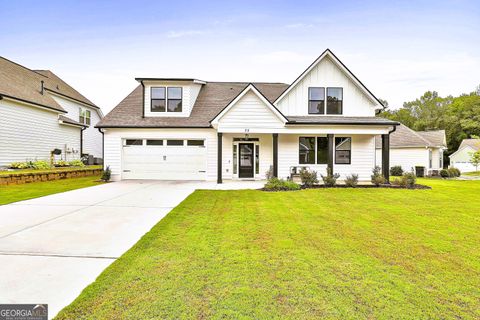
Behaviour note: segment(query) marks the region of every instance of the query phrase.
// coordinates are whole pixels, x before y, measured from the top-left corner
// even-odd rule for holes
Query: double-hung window
[[[308,113],[311,114],[324,114],[325,112],[325,88],[323,87],[312,87],[310,88],[309,89],[309,106]]]
[[[90,125],[91,123],[91,111],[86,109],[80,108],[79,111],[79,122],[83,124]]]
[[[343,88],[337,87],[329,87],[325,89],[324,87],[310,87],[308,90],[308,97],[309,101],[308,108],[308,114],[333,115],[339,115],[343,114]],[[325,105],[325,91],[327,96],[326,101],[326,108]]]
[[[182,112],[182,87],[151,87],[151,112]]]
[[[299,164],[327,164],[328,160],[328,137],[299,137]]]
[[[335,164],[351,164],[351,138],[349,137],[336,137],[335,140]]]

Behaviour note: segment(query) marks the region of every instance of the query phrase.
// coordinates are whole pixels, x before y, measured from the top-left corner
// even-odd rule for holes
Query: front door
[[[254,143],[239,143],[239,178],[254,178]]]

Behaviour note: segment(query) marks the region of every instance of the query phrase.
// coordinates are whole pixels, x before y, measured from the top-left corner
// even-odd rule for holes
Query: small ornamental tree
[[[471,164],[475,166],[476,170],[477,171],[478,171],[478,167],[480,164],[480,150],[477,151],[471,154],[470,159]]]

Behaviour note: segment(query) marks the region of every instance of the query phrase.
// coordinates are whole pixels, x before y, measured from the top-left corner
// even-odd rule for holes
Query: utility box
[[[417,177],[424,177],[425,175],[425,167],[421,166],[415,166],[415,173]]]

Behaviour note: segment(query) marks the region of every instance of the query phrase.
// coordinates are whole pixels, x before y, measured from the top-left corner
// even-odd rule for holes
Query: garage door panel
[[[143,146],[129,146],[123,148],[123,179],[145,179],[168,180],[205,180],[206,176],[206,148],[202,147],[180,146],[165,146],[161,147]]]

